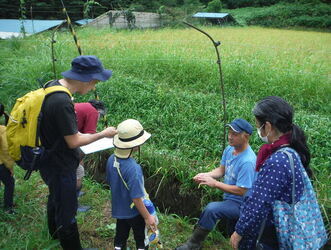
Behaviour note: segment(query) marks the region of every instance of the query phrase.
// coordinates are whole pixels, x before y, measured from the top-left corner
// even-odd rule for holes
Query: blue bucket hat
[[[251,124],[245,120],[240,118],[237,118],[230,123],[225,126],[227,126],[231,127],[232,130],[238,133],[246,132],[247,133],[250,135],[252,134],[253,130],[253,128]]]
[[[65,78],[67,78],[84,82],[88,82],[92,80],[97,80],[104,81],[108,80],[111,76],[112,75],[112,71],[110,70],[104,69],[102,64],[100,60],[95,56],[89,55],[82,55],[84,56],[79,56],[73,59],[72,64],[71,62],[72,67],[71,70],[66,71],[61,73]]]

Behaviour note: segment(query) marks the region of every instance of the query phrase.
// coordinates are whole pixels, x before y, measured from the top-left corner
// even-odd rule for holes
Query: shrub
[[[291,4],[281,3],[269,7],[257,8],[245,8],[233,10],[228,10],[240,24],[245,25],[258,25],[270,27],[294,27],[299,26],[303,27],[316,28],[331,29],[331,6],[327,4],[320,3],[316,4],[306,3],[308,4]]]

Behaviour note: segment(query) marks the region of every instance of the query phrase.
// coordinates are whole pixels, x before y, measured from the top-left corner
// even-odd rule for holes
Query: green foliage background
[[[236,20],[240,25],[256,25],[270,27],[303,27],[327,29],[331,29],[331,5],[324,3],[296,3],[292,4],[286,3],[281,3],[268,7],[255,8],[251,7],[234,9],[235,10],[225,10],[232,14]]]

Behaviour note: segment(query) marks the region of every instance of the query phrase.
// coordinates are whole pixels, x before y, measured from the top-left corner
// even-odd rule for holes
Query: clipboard
[[[114,147],[113,142],[113,138],[105,138],[107,137],[100,139],[91,143],[80,147],[84,154],[89,154],[104,150],[109,149]]]

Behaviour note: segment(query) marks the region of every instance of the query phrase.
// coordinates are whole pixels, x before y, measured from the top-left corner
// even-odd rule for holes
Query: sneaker
[[[12,215],[16,214],[16,213],[13,207],[7,207],[9,208],[5,208],[5,213],[10,214],[14,214]]]
[[[89,206],[79,205],[77,209],[77,212],[88,212],[86,211],[90,210],[91,207]]]

